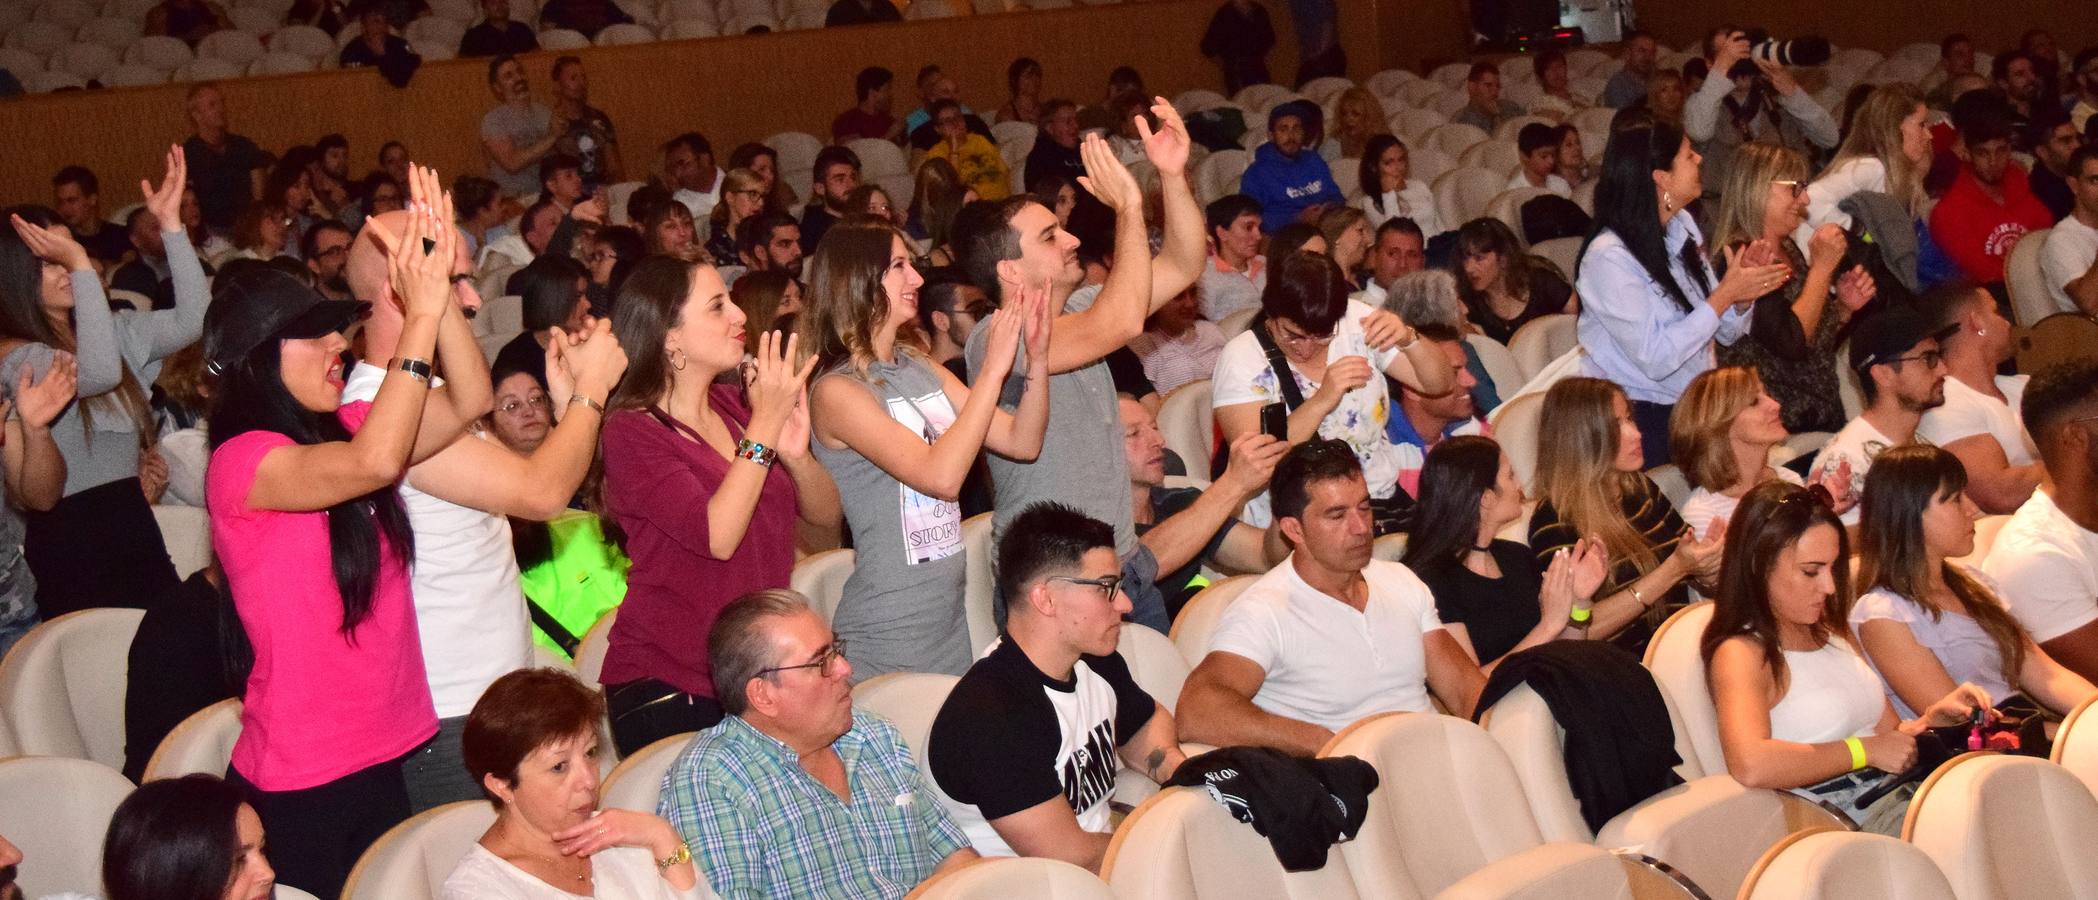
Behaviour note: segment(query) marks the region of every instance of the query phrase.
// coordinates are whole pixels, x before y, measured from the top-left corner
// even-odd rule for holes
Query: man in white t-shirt
[[[1565,178],[1557,173],[1559,163],[1558,152],[1561,143],[1557,129],[1547,124],[1533,122],[1523,127],[1518,134],[1517,146],[1520,153],[1520,162],[1506,186],[1507,190],[1530,188],[1544,189],[1559,196],[1572,199],[1572,188]]]
[[[2013,615],[2050,656],[2087,679],[2098,678],[2098,363],[2083,361],[2055,367],[2037,374],[2024,392],[2020,409],[2052,477],[2002,527],[1981,569],[2001,586],[2001,594]]]
[[[1997,375],[1999,367],[2014,356],[2011,323],[1999,313],[1992,295],[1971,284],[1952,282],[1932,288],[1919,302],[1916,309],[1944,335],[1940,341],[1947,369],[1943,404],[1923,414],[1916,431],[1924,441],[1946,449],[1961,460],[1968,476],[1966,494],[1987,514],[2008,514],[2025,502],[2046,474],[2016,411],[2029,375]]]
[[[2098,145],[2088,145],[2077,150],[2068,161],[2068,184],[2075,199],[2073,211],[2058,222],[2047,235],[2042,252],[2041,267],[2047,290],[2057,309],[2063,312],[2098,314]]]
[[[418,811],[455,801],[481,798],[480,786],[466,773],[460,743],[466,717],[489,684],[506,673],[532,664],[530,627],[507,516],[545,522],[563,513],[586,473],[595,451],[602,406],[625,369],[626,357],[604,323],[598,323],[580,344],[556,332],[561,356],[549,366],[557,425],[532,455],[521,455],[470,429],[455,428],[447,433],[464,435],[441,447],[416,446],[400,490],[414,538],[413,591],[425,666],[441,729],[403,765],[412,806]],[[344,403],[375,398],[393,358],[403,324],[403,310],[388,281],[389,248],[373,233],[404,234],[410,212],[395,212],[372,218],[353,246],[345,273],[355,296],[373,307],[364,327],[364,356],[346,378]],[[455,377],[471,368],[487,369],[469,333],[460,347],[440,341],[439,356]],[[470,280],[456,280],[457,300],[469,310],[480,305]],[[448,403],[427,403],[423,421],[426,434],[436,419],[452,415]],[[455,272],[473,271],[462,250]]]
[[[1262,408],[1279,402],[1288,409],[1286,439],[1295,444],[1317,436],[1341,439],[1356,452],[1381,521],[1392,521],[1404,506],[1396,498],[1402,460],[1385,429],[1394,412],[1384,374],[1434,397],[1453,389],[1451,369],[1440,348],[1422,339],[1394,314],[1347,299],[1349,288],[1338,267],[1322,254],[1292,254],[1278,262],[1269,276],[1277,282],[1263,296],[1263,314],[1250,329],[1228,341],[1218,359],[1211,386],[1216,421],[1226,443],[1263,429]],[[1248,503],[1243,518],[1260,528],[1268,526],[1268,502],[1263,496]],[[1266,347],[1274,346],[1293,382],[1285,387]]]
[[[1814,482],[1826,482],[1842,464],[1848,463],[1853,496],[1862,496],[1865,478],[1873,460],[1883,450],[1915,441],[1917,425],[1925,412],[1944,403],[1946,370],[1937,334],[1928,321],[1907,307],[1889,307],[1855,324],[1850,342],[1848,363],[1854,373],[1865,408],[1818,452],[1811,467]],[[1841,515],[1845,525],[1856,525],[1861,512],[1855,506]]]
[[[1312,756],[1340,729],[1364,717],[1388,711],[1430,711],[1430,692],[1450,713],[1469,719],[1485,681],[1482,672],[1440,622],[1430,590],[1402,564],[1373,560],[1369,495],[1354,454],[1340,440],[1316,439],[1295,446],[1277,467],[1270,485],[1281,531],[1295,549],[1291,556],[1242,592],[1217,622],[1206,655],[1184,684],[1176,720],[1184,739],[1223,746],[1264,746]]]

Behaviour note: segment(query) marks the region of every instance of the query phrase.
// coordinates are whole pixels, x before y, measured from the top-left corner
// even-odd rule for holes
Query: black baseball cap
[[[237,364],[256,348],[271,340],[317,338],[346,328],[369,312],[369,303],[346,300],[329,300],[293,276],[271,267],[244,267],[215,280],[212,300],[205,317],[203,343],[207,367],[215,374]]]
[[[1915,346],[1928,339],[1942,340],[1958,328],[1958,323],[1936,328],[1919,313],[1904,305],[1892,305],[1859,321],[1854,327],[1849,340],[1849,364],[1854,371],[1863,372],[1873,365],[1888,364],[1912,351]]]

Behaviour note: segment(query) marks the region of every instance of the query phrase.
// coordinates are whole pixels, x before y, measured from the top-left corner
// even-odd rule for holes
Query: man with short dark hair
[[[812,253],[828,229],[845,215],[844,205],[851,192],[859,187],[861,182],[861,165],[858,156],[849,148],[833,145],[819,150],[812,167],[813,184],[809,200],[800,220],[801,243],[804,254]]]
[[[1056,98],[1045,101],[1041,107],[1038,136],[1024,163],[1023,175],[1026,184],[1031,185],[1046,177],[1056,176],[1074,180],[1085,172],[1079,156],[1078,145],[1081,132],[1076,104],[1066,99]]]
[[[1981,569],[2001,587],[1998,595],[2043,652],[2086,679],[2098,679],[2098,364],[2085,360],[2043,370],[2033,378],[2022,398],[2021,411],[2050,477],[2003,525]]]
[[[1325,161],[1310,143],[1310,135],[1319,129],[1320,109],[1306,100],[1284,102],[1269,113],[1269,141],[1255,149],[1254,160],[1241,177],[1241,191],[1259,204],[1262,210],[1261,231],[1267,235],[1295,221],[1312,206],[1345,202]]]
[[[1572,199],[1572,186],[1557,171],[1559,166],[1558,151],[1561,143],[1557,129],[1549,124],[1531,122],[1518,131],[1517,145],[1520,156],[1520,162],[1505,189],[1534,188],[1546,190],[1559,196]]]
[[[684,839],[715,895],[726,898],[820,897],[841,900],[894,900],[926,880],[980,858],[916,767],[912,750],[887,720],[854,710],[843,644],[798,592],[772,588],[741,597],[724,607],[707,640],[716,695],[727,717],[694,737],[666,774],[657,811]]]
[[[1266,282],[1266,259],[1261,253],[1263,211],[1260,202],[1244,194],[1230,194],[1211,202],[1205,209],[1205,222],[1210,240],[1208,257],[1200,279],[1199,297],[1203,318],[1217,322],[1240,310],[1258,308]]]
[[[75,240],[96,260],[106,264],[115,264],[134,249],[126,229],[117,228],[104,220],[99,198],[99,182],[94,173],[83,166],[67,165],[52,178],[55,211]]]
[[[687,207],[696,223],[707,222],[714,206],[719,202],[721,188],[726,175],[718,166],[710,142],[698,132],[685,132],[674,137],[663,145],[664,182],[673,190],[673,198]]]
[[[932,359],[944,366],[965,384],[969,381],[963,354],[968,337],[978,321],[990,311],[988,300],[981,289],[968,282],[965,274],[953,267],[940,267],[924,270],[925,283],[919,289],[918,313],[919,325],[930,346]]]
[[[828,9],[824,23],[825,27],[830,27],[901,21],[902,17],[895,5],[887,0],[837,0]]]
[[[579,173],[584,191],[591,192],[602,186],[624,180],[624,169],[616,130],[608,114],[589,104],[589,81],[583,62],[578,56],[566,55],[556,59],[552,70],[554,120],[558,123],[565,123],[555,144],[556,151],[575,157],[580,161]]]
[[[1465,88],[1468,100],[1466,105],[1450,118],[1452,122],[1475,125],[1492,137],[1501,124],[1526,114],[1526,110],[1521,105],[1503,98],[1500,70],[1495,64],[1483,61],[1472,64],[1466,80]]]
[[[1947,450],[1959,459],[1967,472],[1966,494],[1986,514],[2008,514],[2024,503],[2046,475],[2017,412],[2029,375],[1998,375],[1999,368],[2011,359],[2015,350],[2011,324],[1999,311],[1991,293],[1972,284],[1955,280],[1934,286],[1917,301],[1917,311],[1938,330],[1948,375],[1944,383],[1944,402],[1923,414],[1916,431],[1920,440]]]
[[[1646,31],[1635,29],[1625,34],[1623,40],[1623,65],[1607,82],[1600,101],[1602,105],[1615,109],[1624,109],[1646,98],[1648,82],[1655,73],[1659,47],[1654,37]]]
[[[1440,323],[1422,323],[1417,328],[1421,339],[1436,346],[1449,362],[1456,389],[1437,395],[1424,394],[1403,383],[1396,383],[1398,397],[1397,408],[1387,423],[1386,433],[1401,459],[1397,485],[1409,499],[1418,497],[1420,473],[1429,452],[1445,438],[1460,435],[1483,435],[1489,433],[1486,423],[1477,416],[1472,393],[1478,382],[1469,370],[1463,335],[1453,327]]]
[[[348,227],[334,220],[324,219],[311,226],[300,239],[302,261],[313,277],[315,289],[329,300],[354,300],[344,274],[353,235]]]
[[[1406,216],[1393,216],[1377,228],[1369,257],[1371,275],[1358,293],[1351,298],[1376,307],[1383,306],[1391,286],[1399,277],[1426,269],[1425,238],[1420,226]]]
[[[1225,472],[1206,487],[1166,487],[1166,450],[1153,413],[1140,402],[1126,395],[1119,400],[1132,497],[1132,517],[1140,540],[1157,560],[1160,574],[1156,580],[1170,617],[1176,619],[1186,603],[1208,583],[1201,574],[1204,564],[1228,573],[1258,573],[1266,571],[1288,553],[1273,525],[1264,530],[1237,518],[1240,507],[1263,492],[1287,445],[1272,436],[1255,433],[1243,436],[1230,447]]]
[[[1059,504],[1038,502],[1019,515],[997,543],[997,578],[1009,611],[1004,635],[960,679],[939,710],[927,739],[927,769],[952,802],[950,810],[977,850],[985,855],[1049,857],[1097,872],[1114,829],[1109,802],[1124,764],[1163,784],[1183,760],[1170,713],[1139,686],[1116,648],[1130,600],[1119,588],[1122,579],[1112,526]]]
[[[2067,115],[2053,106],[2043,106],[2030,123],[2027,141],[2032,148],[2034,159],[2029,178],[2029,188],[2047,209],[2052,219],[2057,221],[2071,214],[2075,206],[2075,196],[2069,184],[2071,178],[2070,157],[2085,144],[2084,135],[2071,124]]]
[[[749,271],[784,271],[798,279],[802,268],[804,237],[801,226],[783,212],[767,210],[740,226],[737,243],[738,255]]]
[[[878,139],[899,142],[902,136],[901,122],[893,115],[894,99],[893,85],[894,75],[889,69],[876,66],[861,69],[855,80],[855,105],[838,114],[832,124],[832,141],[841,144],[857,139]],[[888,0],[875,0],[885,5]]]
[[[128,214],[125,229],[136,252],[130,260],[118,266],[110,275],[111,291],[129,291],[149,298],[151,309],[170,309],[174,307],[171,275],[166,258],[159,220],[149,209],[142,206]]]
[[[2098,145],[2087,145],[2073,153],[2066,167],[2075,204],[2070,214],[2058,221],[2047,235],[2041,257],[2041,269],[2049,294],[2059,311],[2098,316]]]
[[[458,58],[476,58],[500,55],[516,55],[540,49],[533,28],[510,18],[509,0],[482,0],[483,21],[464,31],[457,53]]]
[[[2011,50],[1995,57],[1992,63],[1991,79],[2000,95],[2008,103],[2013,132],[2023,128],[2031,117],[2043,91],[2043,83],[2033,58],[2021,50]],[[2021,146],[2018,150],[2030,150]]]
[[[1945,402],[1946,367],[1940,341],[1943,332],[1906,305],[1890,306],[1855,322],[1849,342],[1848,361],[1865,408],[1818,451],[1810,467],[1812,483],[1832,483],[1841,469],[1847,466],[1852,496],[1863,496],[1865,479],[1874,459],[1887,448],[1913,443],[1922,415]],[[1856,525],[1861,511],[1855,507],[1842,514],[1845,525]]]
[[[487,71],[489,86],[498,103],[482,117],[480,128],[481,143],[488,162],[486,177],[495,182],[505,196],[522,196],[538,190],[536,166],[541,158],[552,151],[565,132],[565,122],[556,123],[552,110],[532,100],[530,85],[522,64],[510,55],[499,55],[490,60]]]
[[[2069,112],[2071,123],[2080,133],[2087,129],[2089,119],[2098,112],[2098,45],[2081,49],[2074,58],[2070,77],[2073,81],[2075,101]]]
[[[1270,490],[1279,527],[1295,552],[1243,591],[1218,622],[1203,659],[1185,682],[1176,717],[1184,739],[1222,746],[1266,746],[1299,755],[1316,755],[1337,732],[1365,717],[1391,711],[1433,712],[1430,693],[1452,714],[1469,719],[1486,679],[1438,618],[1432,593],[1412,572],[1399,563],[1373,559],[1369,492],[1354,451],[1343,441],[1316,438],[1293,447],[1275,469]]]
[[[216,84],[208,82],[193,86],[187,94],[186,109],[193,133],[182,145],[204,225],[218,234],[229,234],[237,217],[261,194],[269,159],[254,142],[229,130],[222,92]]]
[[[2001,99],[1988,92],[1970,92],[1954,105],[1954,119],[1966,157],[1956,178],[1930,213],[1929,225],[1932,238],[1972,281],[1986,285],[2000,285],[2004,279],[2004,263],[2014,245],[2028,233],[2048,228],[2055,220],[2030,189],[2026,170],[2012,161],[2014,126]]]

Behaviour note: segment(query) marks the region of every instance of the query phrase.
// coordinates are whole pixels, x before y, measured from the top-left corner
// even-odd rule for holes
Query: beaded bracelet
[[[768,468],[773,465],[777,457],[777,451],[760,443],[745,439],[738,443],[736,451],[736,458],[751,461]]]

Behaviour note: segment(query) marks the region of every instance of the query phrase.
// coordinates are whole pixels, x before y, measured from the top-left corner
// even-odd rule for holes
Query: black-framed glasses
[[[1087,579],[1070,576],[1050,576],[1045,580],[1095,588],[1100,591],[1104,597],[1111,600],[1119,591],[1124,578],[1119,573],[1092,579]]]
[[[832,643],[822,649],[812,661],[803,664],[773,667],[760,670],[754,675],[763,676],[775,673],[801,669],[816,669],[819,675],[828,675],[831,670],[831,664],[835,661],[843,659],[847,641],[843,639],[835,639]]]
[[[1902,356],[1889,359],[1888,363],[1897,364],[1912,361],[1920,361],[1928,368],[1936,368],[1943,360],[1943,350],[1929,350],[1910,356]]]

